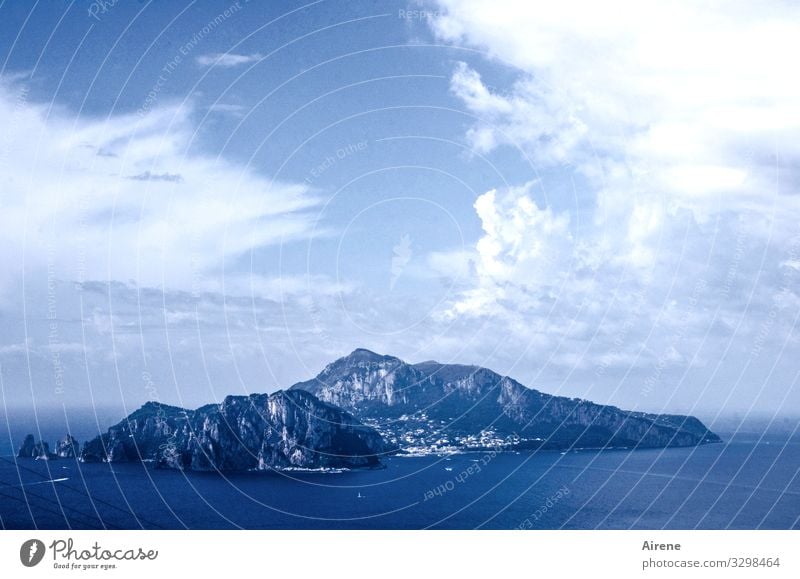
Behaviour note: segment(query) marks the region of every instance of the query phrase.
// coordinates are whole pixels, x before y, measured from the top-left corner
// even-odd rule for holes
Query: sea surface
[[[0,463],[0,523],[5,528],[84,529],[88,528],[293,529],[518,529],[783,529],[800,528],[800,439],[722,434],[727,442],[686,449],[502,453],[483,452],[443,456],[393,457],[384,460],[386,468],[328,473],[299,472],[193,473],[156,469],[150,464],[81,464],[71,458],[47,461],[15,459],[6,452]]]

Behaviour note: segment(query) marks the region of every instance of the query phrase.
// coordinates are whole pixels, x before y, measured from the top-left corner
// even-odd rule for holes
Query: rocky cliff
[[[85,444],[81,454],[83,462],[153,460],[160,466],[194,470],[220,470],[224,471],[299,468],[315,469],[378,466],[378,455],[385,450],[383,439],[375,430],[362,424],[349,413],[319,400],[310,393],[298,390],[292,392],[280,391],[270,395],[229,396],[221,403],[188,410],[152,402],[148,403],[100,436]]]
[[[291,390],[307,390],[324,401],[339,405],[379,429],[389,440],[401,446],[465,447],[506,446],[523,448],[613,447],[680,447],[720,441],[699,420],[691,416],[661,415],[627,411],[583,400],[549,395],[526,387],[510,378],[478,366],[450,365],[428,362],[412,365],[397,358],[360,349],[330,364],[314,379],[294,385]]]
[[[55,448],[55,455],[60,458],[76,458],[79,454],[80,446],[77,440],[67,433],[61,440],[57,441]]]
[[[17,453],[17,458],[34,458],[42,460],[47,460],[55,457],[55,455],[50,452],[48,443],[42,441],[36,443],[33,434],[27,434]]]

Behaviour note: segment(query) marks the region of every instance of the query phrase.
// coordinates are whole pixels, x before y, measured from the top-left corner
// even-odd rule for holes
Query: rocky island
[[[79,456],[80,450],[80,444],[71,435],[67,434],[55,444],[55,452],[51,452],[48,443],[43,441],[36,443],[33,434],[27,434],[17,453],[17,458],[32,458],[40,460],[49,460],[57,458],[75,458]]]
[[[150,401],[82,447],[69,434],[57,443],[52,454],[46,441],[37,443],[31,434],[26,437],[17,455],[21,458],[48,459],[74,457],[84,462],[114,462],[149,461],[160,467],[204,471],[230,471],[284,469],[336,469],[380,466],[380,456],[395,453],[424,454],[482,450],[538,450],[689,447],[721,440],[693,416],[633,412],[580,399],[546,394],[482,367],[428,362],[409,364],[397,358],[359,349],[327,366],[316,378],[268,395],[228,396],[221,402],[190,410]]]
[[[707,429],[699,419],[690,416],[633,412],[580,399],[549,395],[527,387],[508,377],[478,366],[443,364],[433,361],[409,364],[395,357],[358,349],[348,355],[330,364],[314,379],[294,385],[291,390],[307,390],[322,400],[344,408],[366,423],[375,427],[391,445],[417,454],[489,448],[521,449],[632,448],[684,447],[720,441],[719,437]]]

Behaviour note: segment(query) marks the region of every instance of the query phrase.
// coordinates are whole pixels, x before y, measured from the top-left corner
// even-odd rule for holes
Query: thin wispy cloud
[[[247,112],[248,108],[242,105],[225,103],[214,103],[208,107],[209,112],[230,115],[236,117],[242,117]]]
[[[0,86],[0,118],[14,146],[6,149],[3,159],[7,183],[0,220],[0,261],[7,272],[14,272],[24,251],[28,274],[46,270],[61,280],[92,279],[132,280],[143,286],[189,289],[199,276],[215,279],[213,274],[236,257],[258,248],[304,238],[313,230],[313,216],[308,213],[318,202],[307,185],[273,180],[223,158],[207,157],[188,150],[195,130],[191,109],[167,106],[154,109],[147,115],[115,115],[102,120],[75,121],[32,101],[18,102],[14,88],[6,83]],[[13,274],[4,276],[2,287],[15,283]]]
[[[142,181],[162,181],[178,183],[184,180],[180,174],[168,173],[153,173],[149,171],[144,171],[144,172],[128,177],[128,179]]]
[[[226,53],[211,53],[197,56],[195,61],[201,66],[214,66],[224,68],[231,68],[248,64],[260,61],[264,57],[259,53],[246,54]]]

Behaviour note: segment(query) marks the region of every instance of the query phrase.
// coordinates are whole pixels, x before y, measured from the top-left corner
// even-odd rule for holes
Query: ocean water
[[[527,529],[781,529],[800,528],[800,440],[740,436],[723,443],[688,449],[512,453],[469,453],[450,456],[396,457],[385,459],[386,469],[331,473],[182,473],[140,464],[81,464],[73,460],[40,461],[5,457],[0,462],[0,522],[4,528],[83,529],[87,528],[410,529]]]

